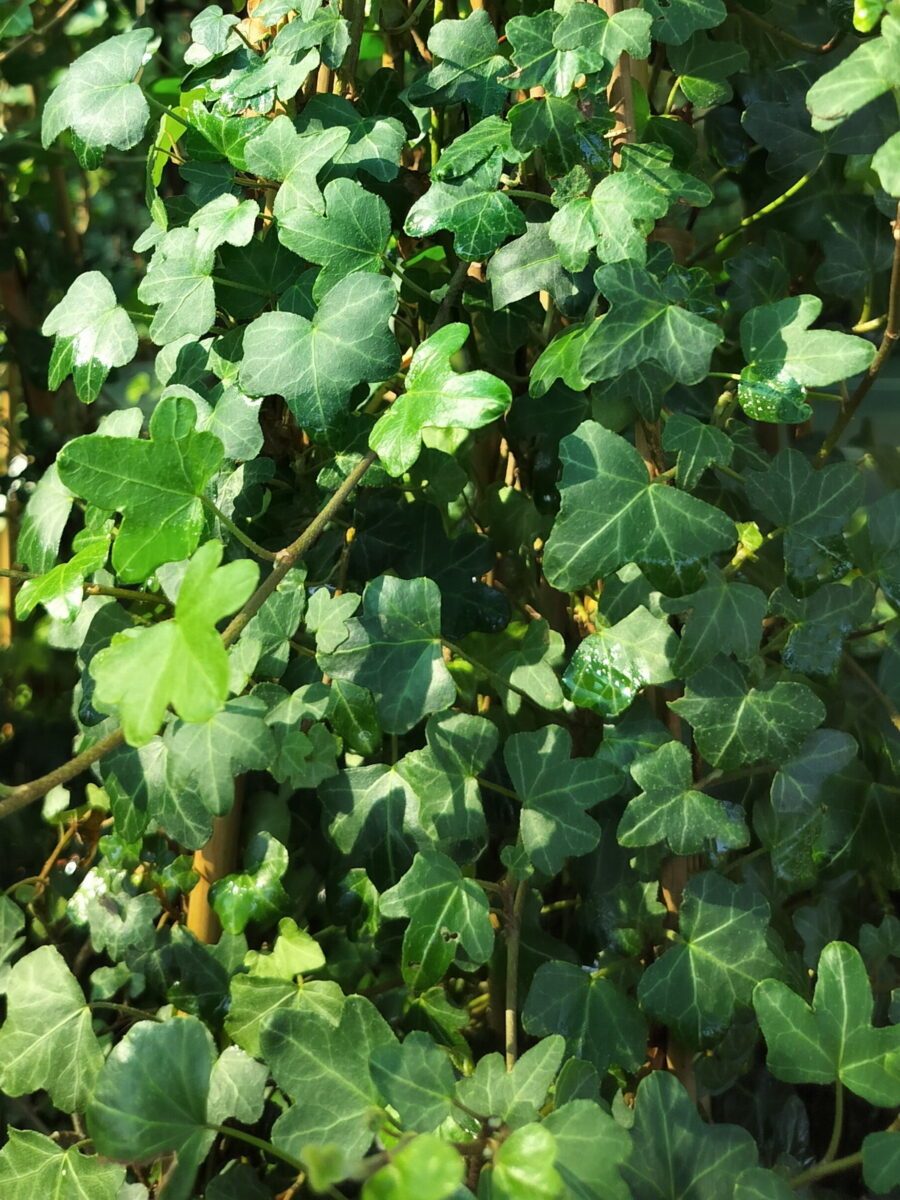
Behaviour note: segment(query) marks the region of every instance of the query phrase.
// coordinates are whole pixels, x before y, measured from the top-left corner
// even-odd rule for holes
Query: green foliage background
[[[0,944],[0,1195],[5,1200],[282,1200],[307,1195],[388,1200],[766,1200],[900,1195],[900,918],[898,536],[894,345],[900,333],[900,5],[676,0],[597,6],[584,0],[423,0],[263,0],[246,12],[66,0],[60,5],[0,3],[2,391],[8,435],[2,578],[15,584],[15,639],[3,651]]]

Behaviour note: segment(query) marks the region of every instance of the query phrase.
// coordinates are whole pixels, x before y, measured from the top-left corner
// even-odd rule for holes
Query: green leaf
[[[73,492],[102,509],[121,512],[123,519],[113,546],[112,563],[118,577],[124,583],[142,581],[162,564],[186,558],[196,549],[205,522],[201,497],[222,462],[223,450],[220,440],[210,433],[195,431],[196,410],[190,399],[170,397],[159,402],[149,421],[150,440],[94,434],[73,439],[65,445],[56,460],[60,481]]]
[[[447,1052],[439,1047],[429,1034],[417,1031],[407,1035],[402,1043],[397,1042],[378,1047],[371,1062],[373,1081],[380,1092],[397,1112],[403,1129],[428,1133],[438,1128],[450,1116],[455,1077]]]
[[[812,116],[812,127],[818,131],[828,131],[841,124],[851,115],[887,91],[900,85],[900,69],[898,65],[897,48],[900,37],[900,25],[895,18],[886,17],[882,25],[883,36],[877,37],[859,46],[837,66],[820,77],[809,90],[806,97],[807,107]]]
[[[116,1200],[125,1178],[125,1168],[102,1162],[96,1157],[83,1154],[75,1147],[64,1149],[48,1137],[36,1132],[9,1128],[7,1142],[0,1153],[0,1185],[6,1200],[33,1200],[36,1196],[51,1197],[55,1200]]]
[[[585,151],[584,123],[581,111],[573,99],[561,99],[550,95],[528,98],[514,106],[509,110],[508,119],[513,159],[525,159],[533,150],[539,150],[549,176],[563,175],[584,161]]]
[[[582,352],[581,369],[589,379],[599,381],[615,377],[651,359],[677,381],[684,384],[696,384],[707,376],[712,352],[723,340],[722,330],[707,320],[671,301],[660,283],[634,262],[615,262],[600,268],[594,276],[598,289],[610,301],[610,311],[593,325]]]
[[[424,237],[446,229],[454,234],[454,249],[463,259],[474,260],[485,258],[509,237],[524,232],[526,220],[511,199],[498,189],[503,162],[501,151],[496,151],[467,174],[431,183],[429,189],[410,209],[404,224],[404,231],[412,237]]]
[[[75,499],[69,490],[60,480],[57,466],[54,462],[46,470],[30,495],[18,533],[16,553],[19,561],[29,570],[42,574],[50,570],[56,564],[61,539]],[[136,414],[140,428],[140,414]]]
[[[790,1200],[794,1194],[788,1182],[775,1172],[759,1167],[753,1167],[742,1171],[735,1185],[734,1200]]]
[[[565,1045],[562,1037],[552,1036],[544,1039],[524,1053],[508,1071],[503,1056],[498,1053],[489,1054],[479,1059],[474,1073],[457,1083],[456,1096],[467,1108],[485,1118],[496,1117],[514,1129],[534,1121],[545,1102],[549,1091],[562,1063]]]
[[[507,384],[484,371],[454,372],[450,361],[468,339],[468,325],[454,322],[444,327],[419,344],[414,353],[405,379],[405,391],[377,421],[369,436],[369,444],[378,454],[382,464],[391,476],[403,475],[415,463],[421,450],[423,430],[433,428],[446,429],[456,427],[469,430],[481,428],[502,415],[513,401]]]
[[[767,760],[782,762],[799,748],[806,736],[824,720],[825,708],[816,695],[803,683],[779,681],[761,686],[748,686],[737,663],[720,657],[690,678],[683,698],[668,705],[692,726],[700,753],[714,767],[725,770]]]
[[[521,710],[523,692],[539,706],[549,710],[561,709],[564,701],[562,690],[554,668],[561,663],[563,656],[563,639],[544,619],[527,623],[513,622],[499,635],[474,634],[465,639],[463,649],[477,676],[484,679],[502,698],[506,709],[512,716]]]
[[[510,137],[511,132],[509,122],[498,116],[488,116],[467,130],[459,134],[448,144],[442,148],[439,160],[431,169],[431,178],[440,180],[467,175],[499,150],[506,161],[515,161],[516,156],[512,149]]]
[[[882,187],[890,196],[900,196],[900,133],[895,133],[881,146],[872,158],[872,167],[878,175]]]
[[[568,731],[556,725],[549,725],[538,731],[518,733],[508,739],[504,748],[504,756],[514,789],[522,803],[520,834],[522,844],[535,868],[547,876],[559,874],[567,858],[585,855],[599,842],[600,826],[586,811],[618,791],[618,780],[605,764],[594,758],[571,758],[572,740]]]
[[[608,576],[630,561],[636,562],[651,581],[664,587],[716,552],[731,548],[737,539],[733,524],[722,512],[675,488],[651,483],[643,460],[628,442],[594,422],[587,421],[561,443],[562,477],[560,485],[562,504],[544,554],[544,571],[552,585],[567,591]]]
[[[353,272],[379,272],[383,265],[383,257],[390,230],[389,212],[383,200],[350,179],[334,179],[324,189],[325,212],[299,208],[282,219],[279,225],[279,239],[287,248],[308,261],[322,266],[313,287],[313,298],[319,302],[332,287]]]
[[[102,274],[92,271],[78,276],[63,298],[51,311],[44,322],[41,333],[55,338],[48,378],[50,389],[58,389],[68,374],[72,375],[78,397],[85,403],[91,403],[98,397],[111,368],[127,365],[135,355],[138,345],[137,332],[130,317],[118,304],[114,291]]]
[[[646,1024],[635,1002],[623,993],[608,979],[589,973],[576,964],[556,961],[542,964],[535,974],[523,1011],[523,1027],[532,1035],[559,1034],[566,1038],[566,1056],[586,1059],[602,1074],[615,1065],[629,1071],[637,1070],[645,1056],[647,1032]]]
[[[213,1124],[221,1124],[232,1117],[243,1124],[253,1125],[262,1118],[268,1073],[264,1065],[255,1061],[238,1046],[228,1046],[214,1063],[211,1075],[206,1118]]]
[[[630,1194],[620,1172],[631,1153],[631,1140],[625,1130],[597,1104],[587,1099],[577,1099],[558,1107],[541,1122],[554,1136],[557,1150],[556,1167],[567,1188],[566,1194],[576,1200],[630,1200]]]
[[[287,849],[269,833],[263,832],[256,835],[247,851],[251,862],[247,871],[225,876],[213,883],[209,890],[209,900],[225,931],[233,934],[242,932],[250,922],[269,923],[288,906],[289,900],[281,881],[288,867],[289,858]]]
[[[617,838],[621,846],[652,846],[664,841],[675,854],[689,855],[703,852],[710,840],[716,841],[719,848],[739,848],[748,845],[749,834],[741,807],[727,804],[692,788],[693,774],[690,750],[679,742],[670,742],[632,765],[631,775],[642,790],[640,795],[630,800],[617,829]]]
[[[647,9],[654,19],[652,30],[653,39],[672,45],[681,45],[698,30],[716,28],[726,19],[726,7],[722,0],[647,0]]]
[[[847,638],[851,631],[864,624],[872,611],[874,591],[869,580],[857,577],[846,585],[837,583],[825,584],[809,597],[800,600],[786,587],[779,587],[769,600],[769,611],[785,618],[791,624],[787,640],[782,650],[782,661],[788,669],[809,675],[828,676],[837,668]]]
[[[186,1200],[192,1192],[193,1178],[216,1136],[207,1126],[207,1103],[215,1054],[214,1042],[207,1028],[195,1017],[187,1016],[162,1023],[140,1022],[132,1027],[105,1061],[87,1109],[87,1129],[97,1151],[105,1157],[127,1162],[152,1160],[172,1151],[178,1155],[177,1185],[171,1180],[167,1187],[181,1200]]]
[[[720,654],[732,654],[743,662],[751,659],[759,647],[767,605],[765,594],[755,587],[731,580],[720,571],[709,570],[702,588],[677,599],[664,599],[659,603],[664,612],[690,614],[685,621],[673,666],[676,675],[683,678],[692,676],[708,665]]]
[[[325,965],[325,956],[320,946],[310,934],[299,928],[293,918],[285,917],[278,924],[278,935],[270,953],[250,951],[244,960],[250,974],[254,978],[290,981],[299,975],[317,971]]]
[[[668,683],[676,673],[672,664],[678,649],[678,639],[665,619],[652,615],[644,606],[638,606],[614,626],[602,627],[579,643],[564,676],[564,683],[569,696],[576,706],[590,709],[606,717],[616,717],[625,711],[644,687]]]
[[[412,864],[415,826],[409,819],[410,793],[399,771],[380,764],[373,764],[344,771],[334,778],[325,780],[318,789],[324,812],[326,827],[338,850],[349,859],[348,866],[364,864],[375,885],[383,889],[396,883]]]
[[[7,1017],[0,1031],[0,1089],[10,1096],[20,1096],[41,1089],[47,1090],[54,1104],[64,1112],[83,1111],[103,1061],[101,1047],[92,1027],[92,1018],[79,985],[55,946],[44,945],[16,962],[6,977]]]
[[[747,886],[738,886],[707,870],[691,879],[684,890],[677,942],[643,972],[638,989],[638,999],[646,1013],[675,1031],[688,1046],[701,1047],[720,1037],[730,1025],[736,1009],[750,1004],[752,990],[758,980],[778,974],[778,966],[766,942],[770,911],[767,900]]]
[[[201,337],[214,323],[216,310],[215,293],[212,277],[214,252],[198,229],[178,228],[168,232],[156,248],[148,270],[138,289],[138,296],[144,302],[158,307],[151,326],[151,338],[159,345],[164,345],[185,336]]]
[[[559,306],[579,295],[579,289],[575,281],[564,269],[556,248],[551,240],[549,223],[543,222],[527,222],[523,236],[503,247],[492,257],[488,267],[487,278],[491,286],[492,301],[495,310],[507,307],[516,301],[541,290],[548,291]]]
[[[730,466],[735,445],[726,434],[713,426],[702,423],[693,417],[682,413],[674,413],[665,424],[662,438],[664,450],[677,453],[676,466],[676,478],[679,486],[689,491],[694,491],[704,472],[711,466]]]
[[[556,1147],[554,1136],[542,1125],[529,1124],[515,1131],[504,1141],[495,1154],[488,1168],[481,1173],[478,1196],[484,1200],[559,1200],[564,1194],[564,1180],[555,1169]]]
[[[300,134],[288,118],[277,117],[265,124],[262,132],[256,133],[247,142],[243,152],[247,169],[265,178],[281,182],[273,206],[273,214],[278,224],[310,211],[321,213],[324,203],[316,178],[317,174],[342,151],[349,141],[350,131],[342,126]]]
[[[604,61],[614,66],[623,52],[639,59],[648,57],[650,53],[650,36],[651,18],[649,14],[639,9],[616,12],[610,15],[600,8],[570,4],[553,34],[553,42],[556,47],[569,50],[578,50],[583,70],[593,72],[601,70]]]
[[[559,13],[552,10],[546,10],[533,16],[518,16],[510,18],[505,25],[506,36],[512,48],[511,57],[515,70],[502,79],[511,90],[526,90],[540,86],[554,96],[565,97],[571,92],[576,77],[585,70],[577,49],[560,49],[556,43],[556,36],[563,19]]]
[[[210,249],[214,250],[225,244],[239,247],[248,245],[252,239],[259,212],[258,206],[254,200],[239,201],[235,195],[223,194],[206,203],[191,216],[187,225],[198,232],[197,247],[199,251]]]
[[[407,140],[407,135],[401,122],[395,117],[365,115],[345,98],[329,94],[314,94],[303,107],[298,126],[301,132],[315,132],[345,127],[349,132],[349,140],[334,156],[332,163],[324,174],[331,178],[347,176],[356,177],[361,172],[382,182],[388,182],[398,175],[401,152]]]
[[[277,1119],[272,1133],[273,1143],[292,1154],[302,1154],[306,1146],[338,1146],[345,1162],[352,1162],[366,1152],[380,1123],[379,1096],[371,1075],[371,1060],[380,1049],[395,1042],[394,1034],[372,1003],[360,996],[351,996],[344,1002],[338,1024],[313,1009],[302,1011],[280,1008],[263,1023],[261,1037],[262,1054],[278,1085],[295,1102]]]
[[[489,915],[489,904],[481,887],[472,880],[463,878],[459,867],[445,855],[435,851],[423,851],[416,855],[411,867],[399,882],[380,897],[379,905],[382,915],[390,919],[409,918],[401,954],[401,966],[404,980],[419,992],[439,982],[455,959],[464,968],[473,969],[489,959],[494,943],[494,934]]]
[[[111,523],[94,510],[92,515],[99,516],[97,531],[89,527],[78,532],[73,540],[74,557],[67,562],[58,565],[38,579],[25,580],[16,597],[15,612],[20,621],[26,619],[39,603],[52,616],[66,621],[75,616],[82,604],[84,584],[87,578],[104,567],[109,551]]]
[[[375,697],[381,724],[388,733],[405,733],[424,717],[453,703],[457,692],[443,659],[440,635],[440,594],[436,584],[428,578],[404,580],[383,576],[367,584],[363,599],[363,615],[347,621],[348,637],[330,652],[318,655],[318,663],[328,674],[354,682],[371,690]],[[402,679],[402,689],[395,686]]]
[[[169,704],[184,721],[199,722],[212,718],[223,706],[228,694],[228,656],[215,624],[241,606],[252,592],[259,574],[256,564],[243,559],[220,567],[222,543],[208,541],[194,554],[186,570],[176,601],[174,618],[149,627],[134,627],[115,635],[110,645],[94,656],[89,667],[95,684],[94,701],[106,709],[109,705],[117,711],[128,743],[139,746],[149,742],[161,725]]]
[[[747,71],[749,64],[748,50],[738,43],[719,39],[713,40],[701,31],[691,37],[688,42],[670,49],[667,55],[670,67],[678,77],[680,90],[691,103],[701,107],[711,107],[728,102],[733,94],[731,85],[728,81],[730,76]]]
[[[441,20],[433,25],[428,37],[428,48],[437,62],[409,88],[409,99],[414,104],[434,107],[465,102],[478,118],[498,112],[506,98],[506,90],[496,79],[507,67],[507,60],[498,54],[497,38],[488,13],[483,10],[476,10],[463,20]]]
[[[389,279],[364,273],[347,276],[331,288],[310,320],[290,312],[270,312],[259,317],[246,328],[243,341],[244,356],[240,377],[241,388],[250,395],[263,396],[275,393],[284,397],[301,426],[321,434],[345,415],[352,390],[362,381],[374,382],[391,376],[399,364],[399,350],[387,324],[396,304],[396,293]]]
[[[465,1168],[462,1157],[449,1145],[436,1136],[425,1135],[418,1137],[400,1149],[387,1164],[366,1180],[362,1192],[362,1200],[450,1200],[460,1192]]]
[[[877,1194],[882,1195],[890,1192],[900,1184],[900,1135],[894,1132],[871,1133],[865,1137],[862,1144],[863,1166],[863,1177],[867,1187]]]
[[[751,1134],[735,1125],[704,1123],[679,1079],[664,1071],[654,1071],[643,1079],[637,1088],[632,1155],[622,1166],[622,1173],[631,1191],[632,1200],[719,1200],[724,1195],[731,1195],[735,1182],[743,1171],[756,1165],[757,1150]]]
[[[260,1040],[262,1026],[272,1014],[281,1009],[316,1011],[337,1025],[345,997],[335,983],[314,981],[306,983],[299,983],[272,978],[238,974],[231,981],[229,1008],[225,1021],[226,1031],[242,1049],[256,1058],[263,1058]]]
[[[864,339],[828,330],[808,331],[821,312],[822,302],[817,296],[801,295],[751,309],[742,319],[740,328],[742,348],[749,363],[742,372],[737,394],[742,408],[754,419],[779,423],[797,423],[808,419],[813,409],[803,401],[803,387],[820,387],[857,374],[869,367],[875,352],[874,346]]]
[[[134,80],[144,61],[153,33],[148,27],[112,37],[80,55],[68,69],[43,108],[41,136],[43,146],[47,149],[64,129],[69,129],[90,150],[103,150],[110,145],[120,150],[128,150],[141,140],[149,115],[149,108],[140,87]]]
[[[872,1028],[873,1003],[871,987],[860,952],[845,942],[833,942],[825,947],[819,961],[812,1007],[778,980],[763,978],[754,991],[753,1003],[768,1050],[767,1067],[774,1076],[788,1082],[828,1084],[838,1081],[871,1104],[891,1108],[900,1103],[900,1028]]]

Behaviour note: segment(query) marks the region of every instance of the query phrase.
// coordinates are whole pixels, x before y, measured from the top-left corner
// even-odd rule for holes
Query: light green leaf
[[[605,717],[616,717],[627,709],[640,691],[649,685],[659,685],[670,681],[676,673],[673,664],[678,648],[678,639],[664,618],[653,616],[644,606],[638,606],[615,625],[600,628],[579,643],[564,676],[564,683],[569,696],[577,706],[593,710]]]
[[[555,1168],[556,1146],[553,1136],[543,1125],[531,1124],[514,1131],[500,1146],[487,1169],[482,1174],[478,1193],[486,1200],[558,1200],[564,1195],[565,1187],[562,1178]]]
[[[636,1003],[622,992],[608,979],[589,973],[573,963],[555,961],[542,964],[535,974],[523,1011],[523,1027],[533,1035],[559,1034],[565,1037],[567,1056],[586,1059],[602,1074],[614,1065],[631,1072],[639,1067],[646,1054],[647,1027]]]
[[[25,620],[38,604],[42,605],[50,616],[65,621],[71,620],[81,608],[85,580],[105,565],[109,549],[112,523],[106,520],[104,515],[93,509],[88,519],[95,516],[100,518],[92,523],[99,527],[80,530],[73,540],[74,557],[67,562],[58,565],[39,578],[26,580],[16,594],[15,611],[19,620]]]
[[[288,867],[289,855],[284,845],[267,832],[261,832],[254,837],[246,853],[250,861],[247,871],[226,876],[215,881],[209,889],[209,900],[226,933],[241,934],[250,922],[269,923],[289,906],[289,898],[284,890],[281,881]]]
[[[377,421],[369,436],[369,444],[378,454],[382,464],[391,476],[400,476],[411,468],[421,452],[423,431],[430,428],[448,429],[455,427],[470,430],[479,429],[502,415],[513,401],[508,384],[483,371],[455,372],[450,361],[468,338],[468,326],[460,322],[445,326],[421,343],[415,350],[406,376],[404,392]]]
[[[473,969],[489,959],[494,943],[494,934],[489,915],[489,904],[481,887],[472,880],[463,877],[459,867],[448,857],[436,851],[424,851],[417,854],[410,869],[396,885],[381,895],[379,905],[382,915],[390,919],[408,918],[409,922],[403,941],[401,964],[404,980],[419,992],[439,982],[455,959],[464,968]]]
[[[551,239],[550,223],[529,221],[513,232],[525,231],[522,236],[504,246],[491,257],[487,272],[494,310],[498,310],[541,290],[548,291],[559,306],[577,296],[579,290],[575,282],[563,267],[557,248]]]
[[[350,135],[349,130],[340,126],[326,130],[299,134],[288,117],[277,117],[264,125],[264,129],[250,138],[244,148],[244,156],[248,170],[265,178],[281,182],[273,207],[273,215],[278,223],[310,211],[322,213],[324,202],[316,178],[318,172],[346,146]]]
[[[559,48],[578,51],[583,70],[593,72],[601,70],[604,61],[614,66],[623,52],[639,59],[648,57],[650,53],[650,29],[652,20],[649,14],[640,9],[618,11],[610,15],[597,6],[573,3],[565,11],[562,20],[553,32],[553,44]]]
[[[220,567],[222,543],[208,541],[195,553],[187,569],[177,599],[174,618],[149,627],[135,627],[115,635],[110,645],[94,656],[89,667],[95,684],[95,702],[106,710],[110,706],[118,712],[128,743],[136,746],[149,742],[161,725],[169,704],[185,721],[198,722],[209,720],[223,707],[228,694],[228,656],[215,624],[241,606],[255,587],[259,567],[247,560],[239,560]]]
[[[841,124],[850,116],[889,90],[900,85],[900,61],[897,54],[900,26],[896,18],[886,17],[882,24],[882,36],[874,38],[857,47],[852,53],[835,67],[817,79],[808,92],[806,98],[807,107],[812,116],[812,128],[824,133]]]
[[[125,1178],[125,1168],[100,1161],[97,1157],[83,1154],[75,1147],[64,1149],[48,1137],[33,1131],[9,1128],[7,1142],[0,1153],[0,1184],[5,1200],[33,1200],[37,1197],[59,1200],[116,1200]]]
[[[156,248],[146,274],[138,287],[138,296],[144,302],[158,307],[151,326],[151,338],[160,346],[186,336],[200,337],[214,324],[216,307],[213,280],[214,251],[200,230],[187,228],[177,228],[168,232]]]
[[[621,846],[650,846],[664,841],[675,854],[688,855],[701,853],[712,839],[721,848],[738,848],[748,845],[749,834],[741,807],[724,803],[692,788],[693,776],[691,754],[686,746],[674,740],[633,764],[631,770],[632,777],[642,790],[640,795],[630,800],[617,829],[617,838]]]
[[[60,480],[57,466],[54,462],[44,473],[29,497],[18,535],[16,552],[18,560],[29,570],[39,574],[49,571],[56,563],[61,539],[75,499],[69,490]],[[138,418],[138,430],[140,426],[140,414],[136,414]]]
[[[900,196],[900,132],[894,134],[881,146],[872,159],[872,167],[878,175],[881,185],[890,196]]]
[[[825,709],[821,701],[804,683],[779,681],[762,686],[748,686],[740,667],[735,663],[720,656],[689,679],[684,697],[668,705],[692,726],[700,753],[712,766],[725,770],[767,760],[782,762],[799,748],[805,737],[825,719]]]
[[[237,1046],[228,1046],[214,1063],[211,1074],[206,1118],[213,1124],[221,1124],[232,1118],[243,1124],[254,1125],[262,1118],[268,1074],[266,1067],[253,1059]]]
[[[674,45],[681,45],[697,30],[716,28],[726,19],[726,7],[722,0],[647,0],[646,8],[654,19],[652,35],[655,40]]]
[[[328,674],[349,680],[370,689],[375,697],[382,726],[388,733],[405,733],[424,717],[452,705],[456,695],[455,686],[443,660],[440,636],[440,592],[433,580],[425,578],[405,580],[382,576],[368,584],[364,593],[362,616],[348,621],[349,636],[331,652],[318,655],[319,664]]]
[[[469,1109],[485,1118],[496,1117],[514,1129],[536,1120],[562,1063],[566,1045],[562,1036],[554,1035],[545,1038],[529,1049],[516,1061],[511,1070],[507,1070],[504,1058],[498,1053],[488,1054],[479,1059],[473,1074],[462,1080],[456,1085],[456,1097]]]
[[[707,376],[712,352],[722,341],[723,331],[711,322],[671,301],[659,282],[634,262],[615,262],[600,268],[595,277],[598,289],[610,302],[610,311],[594,323],[582,353],[581,369],[589,379],[600,381],[618,376],[648,360],[654,361],[676,381],[686,384],[698,383]]]
[[[249,324],[243,338],[244,357],[240,377],[241,388],[250,395],[263,396],[274,393],[283,396],[300,424],[315,432],[325,431],[345,414],[352,389],[362,381],[373,382],[390,377],[399,363],[399,350],[387,324],[396,304],[396,293],[389,279],[365,273],[348,275],[329,290],[311,320],[291,312],[268,312]]]
[[[297,124],[301,132],[315,132],[343,127],[349,131],[349,140],[336,154],[324,175],[331,178],[347,176],[356,177],[361,172],[382,182],[387,182],[397,177],[401,153],[408,137],[399,119],[377,115],[366,115],[342,96],[327,94],[315,94],[304,105]]]
[[[566,591],[608,576],[630,561],[636,562],[651,581],[664,587],[711,555],[734,546],[736,535],[733,523],[722,512],[677,489],[650,482],[644,462],[634,448],[621,437],[588,420],[560,444],[562,505],[544,554],[544,571],[551,584]]]
[[[674,663],[675,674],[683,678],[696,674],[721,654],[731,654],[745,662],[755,654],[759,646],[767,605],[765,594],[756,587],[731,580],[721,572],[710,569],[700,590],[676,599],[663,599],[659,604],[666,613],[690,613],[685,621]]]
[[[40,332],[55,338],[48,375],[48,386],[55,391],[71,373],[79,400],[89,404],[98,397],[111,368],[128,364],[136,354],[138,343],[137,331],[127,312],[119,306],[114,291],[102,274],[92,271],[78,276],[62,299],[48,314]]]
[[[675,1075],[662,1071],[654,1071],[643,1079],[637,1088],[632,1155],[622,1166],[622,1173],[631,1191],[632,1200],[719,1200],[731,1194],[736,1180],[744,1170],[757,1165],[757,1147],[748,1131],[733,1125],[704,1123],[693,1101]]]
[[[278,934],[271,952],[249,951],[245,958],[245,963],[252,978],[292,981],[296,976],[320,970],[325,964],[325,956],[320,946],[310,934],[299,928],[293,918],[285,917],[278,923]]]
[[[496,151],[467,174],[433,182],[426,193],[410,209],[404,225],[405,232],[414,237],[424,237],[446,229],[454,234],[454,248],[460,257],[470,260],[484,259],[510,236],[522,233],[525,229],[525,218],[509,197],[498,190],[503,161],[501,151]]]
[[[352,1162],[366,1152],[380,1123],[379,1095],[371,1077],[371,1061],[378,1050],[395,1042],[394,1034],[371,1002],[356,994],[345,1000],[338,1025],[313,1009],[299,1011],[282,1008],[270,1015],[261,1028],[261,1050],[277,1084],[295,1102],[276,1121],[272,1135],[275,1145],[297,1156],[308,1146],[338,1146],[345,1162]]]
[[[144,61],[154,31],[145,27],[110,38],[82,54],[72,63],[44,106],[41,135],[43,147],[49,147],[63,130],[69,129],[91,150],[102,150],[110,145],[120,150],[130,149],[141,140],[149,115],[149,108],[140,87],[134,80]]]
[[[687,1045],[701,1047],[720,1037],[729,1026],[737,1008],[749,1005],[754,985],[760,979],[778,974],[778,965],[766,943],[770,912],[767,900],[747,886],[738,886],[708,870],[690,879],[683,893],[677,942],[643,972],[638,989],[638,999],[648,1015],[672,1028]]]
[[[406,1036],[402,1043],[391,1043],[377,1048],[371,1063],[373,1081],[380,1092],[397,1112],[403,1129],[427,1133],[436,1129],[450,1116],[455,1078],[448,1054],[426,1032],[414,1031]]]
[[[77,982],[56,947],[47,945],[39,948],[18,961],[6,975],[7,1017],[0,1031],[0,1090],[11,1096],[19,1096],[41,1089],[47,1090],[55,1106],[65,1112],[83,1111],[103,1060],[100,1044],[92,1028],[92,1016]]]
[[[873,1003],[871,987],[860,952],[845,942],[832,942],[821,952],[812,1007],[779,980],[762,977],[753,994],[754,1007],[768,1048],[767,1067],[774,1076],[787,1082],[828,1084],[838,1081],[871,1104],[891,1108],[900,1103],[900,1027],[872,1028]]]
[[[507,60],[498,53],[497,37],[488,13],[484,10],[476,10],[463,20],[441,20],[433,25],[428,37],[428,47],[436,61],[429,71],[414,82],[409,91],[409,99],[414,104],[434,107],[448,104],[467,103],[479,118],[495,113],[502,107],[507,95],[505,88],[497,82],[498,75],[508,67]]]
[[[621,1168],[631,1154],[631,1140],[627,1132],[597,1104],[587,1099],[576,1099],[557,1108],[541,1122],[553,1134],[557,1147],[556,1169],[562,1177],[567,1189],[566,1195],[575,1200],[630,1200],[630,1194],[621,1174]]]
[[[448,1143],[435,1136],[424,1135],[403,1146],[390,1162],[365,1181],[361,1200],[452,1200],[461,1187],[465,1168],[463,1159]]]
[[[203,508],[200,497],[223,460],[223,445],[213,434],[195,431],[196,411],[192,402],[184,397],[161,400],[150,418],[150,440],[94,434],[73,439],[64,446],[56,460],[60,480],[69,490],[102,509],[121,512],[123,519],[113,546],[112,562],[119,579],[126,583],[143,580],[161,564],[186,558],[195,550],[203,527]]]
[[[194,212],[188,222],[190,228],[198,231],[197,248],[199,252],[217,249],[220,245],[247,246],[252,239],[259,210],[257,203],[251,200],[239,201],[236,196],[228,193],[216,197]]]
[[[694,491],[702,475],[710,466],[728,466],[732,458],[734,445],[731,439],[720,430],[684,413],[674,413],[665,424],[662,441],[664,450],[677,453],[676,468],[676,478],[679,485],[689,491]]]

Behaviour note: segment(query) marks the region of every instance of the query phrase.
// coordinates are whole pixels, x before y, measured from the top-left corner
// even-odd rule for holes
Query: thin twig
[[[134,602],[159,604],[171,607],[172,603],[166,596],[134,589],[121,588],[90,583],[85,583],[82,588],[85,596],[95,595],[106,596]],[[43,577],[38,573],[2,568],[0,572],[0,576],[23,582],[35,580]]]

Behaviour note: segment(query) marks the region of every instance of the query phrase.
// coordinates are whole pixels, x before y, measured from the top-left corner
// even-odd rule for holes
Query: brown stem
[[[172,603],[165,595],[152,593],[139,590],[85,583],[82,590],[85,595],[102,595],[135,602],[158,604],[171,607]],[[22,582],[38,579],[42,577],[39,573],[10,569],[3,567],[0,571],[0,577]]]
[[[209,894],[212,884],[232,873],[236,869],[244,793],[245,778],[241,776],[235,780],[235,799],[231,810],[226,814],[215,819],[212,835],[205,845],[194,853],[192,865],[199,878],[189,895],[187,913],[187,927],[203,944],[215,944],[221,935],[221,924],[209,901]]]
[[[887,320],[881,342],[870,367],[850,398],[844,405],[816,456],[815,465],[822,466],[833,451],[854,415],[893,352],[900,333],[900,204],[898,204],[897,215],[893,223],[894,251],[890,283]]]
[[[251,619],[255,615],[298,559],[308,552],[332,518],[377,458],[374,452],[369,452],[348,475],[323,508],[295,541],[278,553],[278,560],[270,573],[223,632],[222,639],[226,646],[233,644]],[[124,743],[124,734],[119,728],[50,773],[14,788],[0,801],[0,820],[41,798],[55,786],[70,781],[107,754]]]
[[[609,106],[616,119],[616,125],[613,131],[613,145],[617,147],[624,143],[634,142],[636,138],[636,124],[632,85],[631,57],[626,53],[622,53],[612,72],[607,92]],[[600,7],[611,17],[628,6],[621,0],[600,0]],[[618,160],[618,150],[614,157]]]

